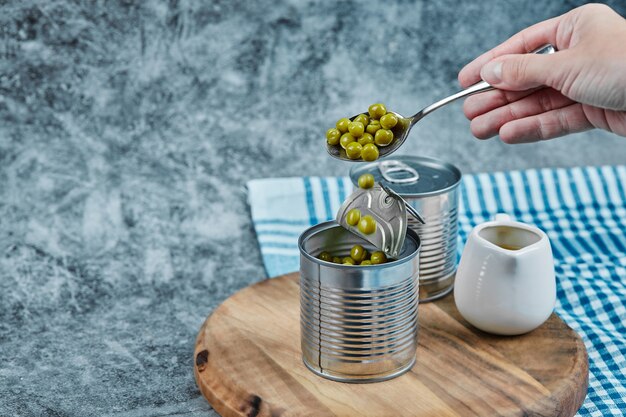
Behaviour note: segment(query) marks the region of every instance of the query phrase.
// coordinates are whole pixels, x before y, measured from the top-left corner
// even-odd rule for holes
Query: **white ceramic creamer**
[[[454,292],[455,301],[459,311],[466,320],[476,327],[487,332],[504,335],[515,335],[529,332],[543,323],[552,313],[556,299],[556,287],[553,256],[549,239],[543,231],[535,227],[514,221],[507,214],[498,214],[495,220],[478,225],[474,228],[469,236],[458,267]]]

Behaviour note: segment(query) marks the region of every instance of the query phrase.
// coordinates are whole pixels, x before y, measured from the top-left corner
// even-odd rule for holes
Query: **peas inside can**
[[[342,254],[332,254],[327,251],[323,251],[316,257],[319,259],[324,261],[338,264],[359,266],[363,266],[383,264],[390,261],[383,251],[376,251],[370,252],[361,245],[357,244],[352,247],[349,254],[346,255]]]

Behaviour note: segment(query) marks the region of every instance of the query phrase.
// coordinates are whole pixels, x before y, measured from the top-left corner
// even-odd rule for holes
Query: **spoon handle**
[[[496,89],[485,81],[481,81],[475,84],[474,84],[469,87],[430,105],[423,109],[412,117],[412,124],[418,121],[423,117],[433,111],[458,99],[475,94]],[[546,44],[531,52],[537,54],[551,54],[556,52],[556,48],[550,44]]]

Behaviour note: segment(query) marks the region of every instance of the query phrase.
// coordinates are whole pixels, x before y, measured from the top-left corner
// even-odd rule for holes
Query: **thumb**
[[[557,74],[554,72],[559,71],[559,65],[555,62],[559,59],[556,54],[544,55],[528,53],[529,54],[503,55],[489,62],[483,66],[480,73],[482,79],[486,81],[493,86],[501,89],[517,91],[530,89],[542,85],[550,86]]]

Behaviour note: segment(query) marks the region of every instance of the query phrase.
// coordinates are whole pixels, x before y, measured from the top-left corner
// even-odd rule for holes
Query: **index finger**
[[[529,27],[519,32],[504,42],[492,49],[484,53],[468,64],[459,72],[458,77],[459,82],[463,88],[465,88],[481,80],[480,75],[481,68],[488,62],[499,56],[509,54],[518,54],[527,53],[532,51],[544,44],[549,43],[556,45],[556,41],[557,29],[563,15],[546,20]]]

